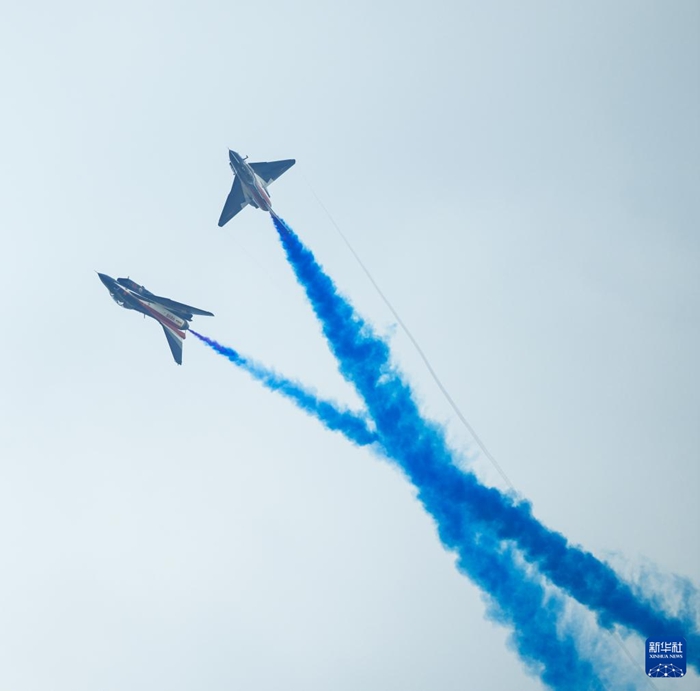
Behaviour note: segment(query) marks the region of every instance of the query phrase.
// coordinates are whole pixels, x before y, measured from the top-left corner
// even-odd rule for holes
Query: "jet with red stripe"
[[[109,291],[111,296],[119,306],[137,311],[158,321],[162,326],[176,364],[182,364],[182,354],[183,344],[190,322],[194,315],[209,316],[215,316],[210,312],[206,311],[153,294],[144,287],[129,278],[121,278],[115,279],[107,275],[98,272],[99,278]]]
[[[234,174],[234,181],[218,223],[219,227],[223,226],[249,204],[264,211],[273,213],[268,186],[296,163],[291,159],[269,162],[263,162],[247,163],[247,156],[243,157],[233,150],[229,150],[229,164]]]

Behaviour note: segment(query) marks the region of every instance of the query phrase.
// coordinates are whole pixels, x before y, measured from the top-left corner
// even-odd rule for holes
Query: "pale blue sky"
[[[598,556],[623,555],[630,568],[647,558],[664,570],[699,580],[700,374],[698,195],[700,143],[699,8],[695,2],[536,2],[274,3],[27,3],[3,9],[0,25],[2,238],[0,281],[5,296],[0,399],[0,686],[15,691],[192,688],[421,690],[479,688],[541,689],[506,645],[507,630],[486,620],[479,592],[458,574],[404,478],[370,452],[353,448],[189,338],[182,369],[174,365],[158,325],[116,308],[92,271],[133,278],[158,293],[213,311],[215,319],[196,318],[197,329],[345,402],[357,402],[340,376],[264,214],[248,208],[222,230],[215,225],[231,182],[226,151],[229,146],[255,160],[295,157],[299,163],[271,188],[273,203],[357,305],[392,342],[397,360],[415,386],[427,414],[446,424],[449,437],[489,483],[499,478],[476,450],[313,196],[317,193],[411,329],[468,419],[540,519]]]

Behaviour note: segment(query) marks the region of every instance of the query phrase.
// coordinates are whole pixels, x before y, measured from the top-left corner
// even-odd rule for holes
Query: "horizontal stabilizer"
[[[295,164],[295,159],[288,159],[271,162],[263,162],[251,163],[250,165],[258,177],[267,185],[274,181]]]
[[[148,298],[148,301],[160,304],[166,307],[188,321],[192,318],[193,315],[208,316],[215,316],[211,312],[203,310],[163,297],[151,294]]]

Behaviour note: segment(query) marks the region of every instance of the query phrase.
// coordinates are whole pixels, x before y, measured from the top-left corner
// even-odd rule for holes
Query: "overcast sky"
[[[459,407],[541,521],[624,571],[646,563],[699,582],[700,312],[698,184],[700,180],[700,7],[697,2],[384,2],[45,2],[7,4],[1,14],[0,284],[4,295],[0,418],[0,688],[16,691],[255,689],[403,691],[543,688],[507,646],[508,629],[487,620],[480,592],[458,572],[405,478],[370,450],[354,448],[190,337],[178,368],[157,323],[116,307],[93,271],[133,278],[153,291],[216,313],[195,319],[193,327],[351,406],[359,402],[340,376],[266,215],[249,207],[221,230],[216,224],[231,183],[227,147],[260,161],[294,157],[298,163],[271,188],[273,203],[359,309],[392,344],[396,361],[414,386],[426,416],[445,424],[449,440],[486,482],[502,487],[499,477],[459,423],[407,339],[342,242],[317,198],[331,213],[418,341]],[[642,645],[630,638],[631,656],[644,666]]]

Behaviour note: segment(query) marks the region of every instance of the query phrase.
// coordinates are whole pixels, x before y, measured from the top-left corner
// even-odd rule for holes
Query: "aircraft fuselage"
[[[253,206],[267,212],[272,210],[271,200],[267,190],[267,186],[260,178],[246,161],[245,158],[241,157],[236,151],[229,150],[230,166],[235,175],[239,176],[245,200]]]

